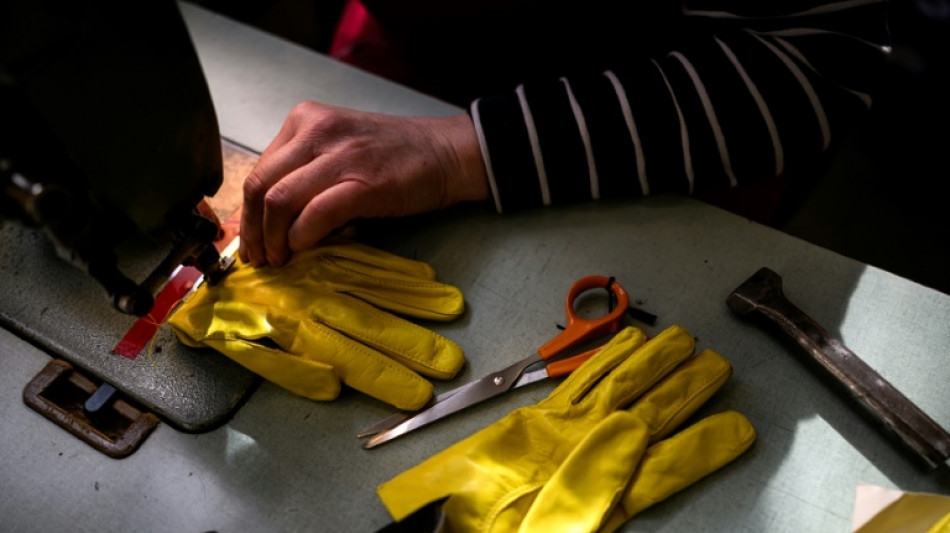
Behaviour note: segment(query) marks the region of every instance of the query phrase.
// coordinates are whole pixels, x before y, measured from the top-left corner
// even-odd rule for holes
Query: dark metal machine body
[[[212,245],[218,226],[195,209],[204,196],[214,195],[222,181],[221,145],[215,113],[202,70],[175,1],[93,2],[8,1],[0,6],[0,189],[0,214],[42,227],[54,244],[59,255],[84,270],[106,288],[120,311],[143,316],[152,306],[153,296],[180,263],[193,263],[205,273],[216,273],[220,266],[218,254]],[[128,239],[142,238],[169,249],[166,256],[144,280],[134,281],[120,270],[115,248]]]
[[[211,210],[201,209],[204,197],[214,195],[222,183],[222,144],[211,96],[194,46],[175,0],[64,2],[45,0],[3,0],[0,4],[0,325],[91,378],[95,392],[113,388],[133,402],[183,431],[206,431],[227,420],[260,380],[228,358],[183,347],[167,327],[162,327],[136,359],[112,354],[112,350],[134,323],[153,308],[154,297],[180,264],[195,265],[211,281],[226,269],[213,243],[220,229]],[[122,314],[111,309],[104,295],[108,294]],[[158,322],[165,317],[145,317]]]

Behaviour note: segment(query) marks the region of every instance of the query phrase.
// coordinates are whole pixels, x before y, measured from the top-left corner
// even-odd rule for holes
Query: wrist
[[[446,118],[448,126],[445,131],[448,138],[449,146],[454,154],[456,174],[446,176],[448,203],[455,203],[465,201],[481,201],[489,198],[489,187],[486,169],[476,131],[471,118],[466,113]]]

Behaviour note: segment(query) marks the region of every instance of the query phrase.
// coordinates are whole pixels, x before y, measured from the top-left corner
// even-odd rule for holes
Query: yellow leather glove
[[[425,405],[432,395],[432,384],[418,374],[441,379],[452,379],[464,363],[464,352],[451,340],[382,310],[425,320],[451,321],[464,312],[464,297],[457,288],[435,281],[435,271],[424,263],[403,258],[363,245],[349,242],[322,246],[295,254],[285,266],[254,268],[237,260],[229,273],[215,287],[204,283],[168,320],[180,340],[191,347],[211,347],[259,375],[298,394],[317,400],[332,400],[338,396],[341,382],[401,409],[415,410]]]
[[[735,412],[720,413],[705,419],[671,437],[666,438],[728,379],[732,371],[728,360],[708,349],[693,357],[694,340],[686,330],[675,325],[649,341],[641,331],[629,327],[616,335],[602,350],[570,375],[549,397],[535,405],[517,409],[499,421],[378,487],[378,494],[396,522],[426,504],[448,496],[442,508],[452,532],[567,531],[611,531],[639,511],[663,499],[728,463],[747,449],[755,439],[755,431],[746,418]]]

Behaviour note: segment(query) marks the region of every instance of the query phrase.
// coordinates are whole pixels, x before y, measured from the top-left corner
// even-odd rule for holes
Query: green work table
[[[629,521],[624,531],[849,531],[856,488],[862,482],[910,491],[950,494],[950,469],[923,470],[804,363],[801,350],[733,315],[724,303],[728,294],[764,265],[783,275],[787,295],[945,428],[950,428],[950,363],[950,297],[692,199],[666,196],[620,202],[602,202],[498,216],[487,206],[465,206],[434,214],[360,227],[373,245],[432,264],[442,281],[458,286],[466,295],[467,311],[457,322],[430,326],[463,346],[469,363],[455,381],[435,383],[441,392],[524,358],[557,333],[556,325],[564,321],[564,297],[573,280],[592,274],[613,276],[628,289],[637,305],[659,316],[656,326],[640,325],[649,335],[678,323],[696,336],[698,348],[713,348],[733,361],[734,376],[702,411],[707,414],[733,408],[749,417],[758,432],[758,442],[736,462]],[[390,520],[376,493],[376,486],[519,407],[541,400],[557,383],[537,383],[480,405],[373,450],[364,450],[356,432],[392,412],[388,405],[348,390],[333,403],[310,402],[269,383],[261,384],[228,420],[205,432],[185,432],[162,423],[133,455],[117,461],[97,452],[22,404],[22,387],[48,363],[51,356],[9,332],[0,330],[4,367],[0,409],[6,427],[0,436],[0,529],[15,531],[328,531],[375,531]],[[307,99],[379,112],[438,115],[456,114],[462,110],[370,75],[189,4],[181,6],[208,78],[223,136],[259,152],[265,148],[294,104]],[[162,365],[162,353],[154,353],[154,365]],[[103,303],[101,313],[116,312]],[[223,357],[210,351],[200,357]]]

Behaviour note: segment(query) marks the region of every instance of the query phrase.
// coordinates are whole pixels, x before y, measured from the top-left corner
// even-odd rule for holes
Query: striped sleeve
[[[871,104],[871,92],[888,50],[885,0],[865,0],[760,2],[749,0],[693,0],[682,7],[681,20],[692,35],[664,55],[614,66],[600,73],[522,85],[510,92],[474,100],[470,110],[480,139],[497,210],[506,211],[581,200],[672,192],[690,194],[711,188],[735,186],[776,176],[820,154],[841,138]]]

